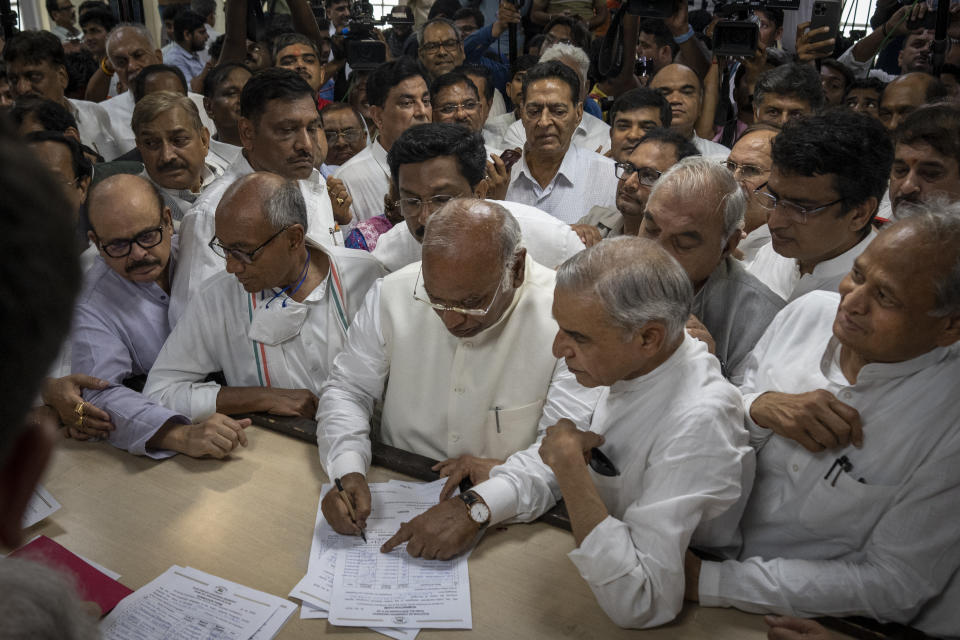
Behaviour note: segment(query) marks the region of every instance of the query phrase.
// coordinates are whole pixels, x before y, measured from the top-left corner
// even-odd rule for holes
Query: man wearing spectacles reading
[[[771,171],[768,181],[754,192],[757,203],[765,208],[772,242],[759,250],[748,270],[787,302],[813,290],[834,291],[854,262],[876,235],[871,224],[887,183],[893,159],[893,148],[881,124],[868,116],[837,110],[788,123],[773,141]]]
[[[306,202],[296,184],[272,173],[258,172],[240,179],[225,194],[216,213],[216,234],[208,243],[226,269],[210,279],[196,295],[161,350],[147,380],[144,392],[157,402],[198,420],[217,412],[228,414],[258,412],[314,418],[317,394],[345,340],[348,326],[372,283],[385,273],[375,259],[365,252],[319,245],[307,236]],[[205,381],[209,373],[223,371],[227,386]]]
[[[449,496],[463,478],[482,481],[494,465],[535,440],[541,427],[562,415],[581,423],[591,410],[592,395],[583,393],[549,347],[557,328],[550,311],[555,273],[531,260],[522,244],[520,226],[510,213],[495,202],[455,198],[429,218],[423,242],[423,260],[390,275],[374,285],[350,328],[349,338],[322,389],[317,413],[320,459],[329,477],[340,477],[362,524],[370,514],[370,497],[365,477],[370,461],[369,420],[374,402],[382,399],[381,439],[392,446],[440,460],[435,470],[450,478],[442,495]],[[322,504],[323,514],[335,529],[343,534],[360,534],[341,500],[327,497]]]
[[[171,214],[154,186],[139,176],[119,175],[107,178],[92,189],[88,199],[90,238],[101,254],[88,274],[85,288],[77,303],[72,336],[72,372],[96,377],[107,382],[107,387],[86,389],[77,410],[77,422],[69,426],[72,437],[81,440],[105,438],[113,445],[136,454],[162,460],[179,452],[196,457],[223,457],[247,442],[243,430],[250,421],[237,421],[220,414],[209,415],[195,424],[186,415],[163,406],[122,384],[130,377],[147,375],[171,329],[167,314],[175,259]],[[90,404],[106,412],[111,422],[99,420],[90,409]]]

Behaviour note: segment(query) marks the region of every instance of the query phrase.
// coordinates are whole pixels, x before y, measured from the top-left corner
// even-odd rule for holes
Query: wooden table
[[[136,590],[175,564],[189,566],[282,597],[305,575],[320,487],[326,480],[314,445],[256,427],[248,428],[249,447],[225,461],[192,459],[182,455],[160,462],[134,456],[105,444],[63,440],[43,482],[63,508],[26,532],[27,539],[43,533],[73,551],[122,574],[120,581]],[[620,629],[608,619],[566,555],[574,546],[570,533],[541,523],[490,530],[475,550],[469,561],[474,626],[472,631],[423,630],[421,637],[534,638],[606,639],[637,636],[640,632]],[[648,638],[703,638],[741,640],[765,638],[766,626],[760,617],[728,609],[711,609],[688,605],[674,624],[642,633]],[[325,620],[301,620],[297,611],[278,638],[312,638],[329,635],[384,638],[370,630],[334,627]],[[372,483],[405,476],[375,466],[368,477]]]

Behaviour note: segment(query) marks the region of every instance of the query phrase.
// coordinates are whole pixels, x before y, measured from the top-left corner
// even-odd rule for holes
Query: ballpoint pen
[[[350,518],[359,527],[361,537],[366,544],[367,540],[364,529],[359,523],[352,503],[349,497],[345,492],[340,478],[336,478],[335,483],[339,496],[343,500],[347,507]]]

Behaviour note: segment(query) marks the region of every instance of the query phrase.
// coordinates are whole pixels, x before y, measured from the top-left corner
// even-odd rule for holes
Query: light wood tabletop
[[[175,564],[189,566],[284,598],[306,571],[320,488],[325,479],[315,445],[263,429],[249,427],[249,446],[227,460],[197,460],[181,455],[159,462],[117,450],[108,444],[64,440],[58,448],[43,483],[63,508],[25,532],[27,539],[43,533],[75,552],[121,574],[120,582],[136,590]],[[566,554],[575,546],[570,533],[542,523],[495,528],[487,533],[469,559],[474,630],[470,631],[423,630],[420,637],[535,638],[609,639],[635,636],[642,632],[619,629],[607,618]],[[762,617],[733,610],[702,608],[688,604],[675,623],[642,633],[645,637],[671,639],[700,638],[748,640],[767,637]],[[311,638],[329,635],[384,638],[369,630],[334,627],[325,620],[301,620],[297,610],[278,638]],[[375,466],[368,477],[372,483],[405,476]]]

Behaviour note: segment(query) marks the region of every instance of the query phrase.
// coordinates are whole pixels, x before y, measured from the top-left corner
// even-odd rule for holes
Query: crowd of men
[[[252,26],[243,0],[227,0],[222,35],[215,0],[165,7],[163,48],[144,25],[122,23],[97,0],[75,7],[67,0],[47,0],[51,31],[22,31],[2,41],[0,179],[4,195],[4,406],[13,410],[0,433],[0,543],[19,540],[19,514],[53,447],[52,433],[157,459],[178,455],[224,458],[247,443],[248,420],[230,416],[259,412],[316,419],[320,462],[356,508],[331,491],[321,504],[326,519],[342,534],[359,535],[372,511],[367,481],[372,439],[439,461],[434,469],[448,481],[439,504],[402,526],[382,548],[440,560],[466,552],[487,526],[534,520],[563,499],[577,547],[568,555],[615,624],[640,628],[670,623],[686,601],[768,614],[771,638],[830,638],[830,632],[806,618],[859,616],[909,625],[936,637],[960,637],[960,407],[951,396],[960,375],[960,46],[935,61],[934,31],[920,26],[927,6],[879,4],[870,34],[856,42],[830,38],[801,21],[792,47],[782,48],[784,12],[758,8],[759,44],[753,57],[714,56],[710,40],[719,18],[678,5],[670,18],[641,20],[603,2],[494,3],[414,2],[392,9],[379,65],[350,59],[342,35],[351,18],[348,0],[327,0],[319,23],[305,0]],[[624,65],[599,65],[601,31],[622,27]],[[0,582],[41,578],[3,562]],[[947,41],[960,43],[960,12],[951,10]],[[505,34],[519,26],[521,47],[510,59]]]

